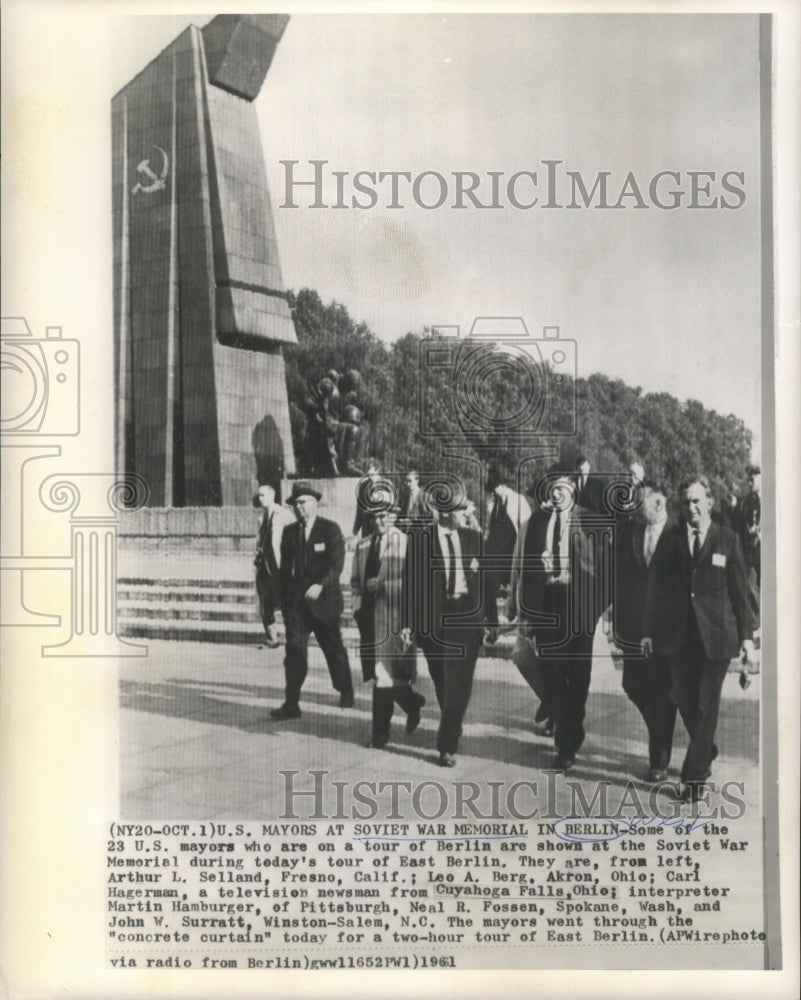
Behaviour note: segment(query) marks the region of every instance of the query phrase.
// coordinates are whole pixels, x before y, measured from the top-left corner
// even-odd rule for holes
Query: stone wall
[[[144,508],[120,514],[118,534],[119,544],[123,550],[131,552],[194,555],[230,555],[252,552],[261,516],[260,511],[250,506],[229,506],[225,507]],[[356,507],[356,490],[359,480],[354,478],[313,480],[323,496],[318,513],[338,523],[346,539],[351,535]],[[282,483],[282,495],[287,498],[291,492],[292,481]]]

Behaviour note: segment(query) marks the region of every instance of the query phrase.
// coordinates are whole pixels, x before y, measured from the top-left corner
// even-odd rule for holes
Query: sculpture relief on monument
[[[255,481],[276,483],[295,472],[282,346],[297,341],[283,285],[260,135],[254,105],[288,20],[286,15],[219,15],[202,29],[190,26],[112,99],[115,378],[117,400],[116,459],[119,472],[136,472],[148,482],[152,507],[249,505]]]

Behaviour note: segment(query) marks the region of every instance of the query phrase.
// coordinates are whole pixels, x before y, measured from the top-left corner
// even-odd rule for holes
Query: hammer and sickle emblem
[[[169,167],[169,159],[165,150],[158,145],[154,145],[154,149],[158,150],[162,156],[162,169],[159,177],[151,168],[149,158],[142,160],[137,166],[137,170],[147,182],[138,181],[132,189],[134,196],[137,192],[150,193],[166,188],[166,179]]]

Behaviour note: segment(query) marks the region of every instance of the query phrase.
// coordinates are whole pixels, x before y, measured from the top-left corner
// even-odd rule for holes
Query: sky
[[[325,301],[335,299],[388,343],[407,332],[442,323],[468,330],[475,316],[522,316],[534,337],[545,326],[559,326],[561,337],[577,342],[577,375],[602,372],[648,391],[665,391],[741,417],[759,438],[760,301],[758,20],[754,15],[398,15],[296,14],[291,17],[256,103],[286,288],[314,287]],[[489,201],[489,172],[538,171],[537,192],[524,177],[516,190],[522,203],[544,192],[545,160],[562,160],[561,170],[578,172],[590,190],[598,171],[608,171],[611,204],[631,171],[649,206],[648,183],[659,171],[678,171],[685,200],[679,209],[515,208],[501,195],[504,209],[453,208],[453,171],[472,171],[481,177],[480,198]],[[448,182],[449,197],[441,208],[420,208],[401,181],[401,208],[392,208],[387,184],[379,185],[379,204],[369,210],[314,208],[308,186],[287,199],[285,160],[295,160],[298,179],[312,178],[311,160],[327,160],[325,202],[337,201],[331,171],[346,171],[345,201],[349,204],[357,171],[438,171]],[[110,18],[109,98],[191,22],[202,26],[210,16]],[[715,172],[710,197],[724,195],[719,178],[732,170],[746,200],[737,208],[688,208],[691,171]],[[437,189],[430,177],[419,198],[433,204]],[[563,205],[571,200],[566,186],[557,194]]]

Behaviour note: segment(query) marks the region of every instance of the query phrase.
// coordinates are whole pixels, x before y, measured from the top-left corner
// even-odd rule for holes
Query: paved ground
[[[320,651],[312,648],[300,720],[275,724],[268,712],[283,700],[283,651],[188,642],[150,641],[148,658],[124,661],[120,681],[120,819],[277,819],[285,810],[283,769],[296,769],[310,786],[309,769],[327,769],[329,781],[385,780],[412,781],[534,781],[553,760],[552,742],[532,733],[536,700],[510,661],[480,659],[457,767],[447,772],[438,767],[434,744],[438,714],[433,688],[421,658],[418,689],[428,698],[419,730],[407,737],[401,716],[394,721],[391,741],[383,752],[364,749],[370,722],[370,690],[357,682],[356,705],[348,711],[339,710]],[[620,676],[608,655],[605,637],[598,636],[588,708],[587,739],[571,777],[588,785],[608,778],[620,794],[629,779],[643,796],[647,795],[644,727],[637,711],[621,691]],[[754,674],[751,687],[743,693],[733,672],[725,680],[718,740],[721,752],[713,776],[719,785],[728,780],[745,780],[749,813],[759,800],[757,760],[760,676]],[[687,744],[684,729],[678,721],[673,764],[679,767]],[[352,657],[353,678],[361,677],[357,661]],[[564,779],[559,779],[560,796],[564,797]]]

